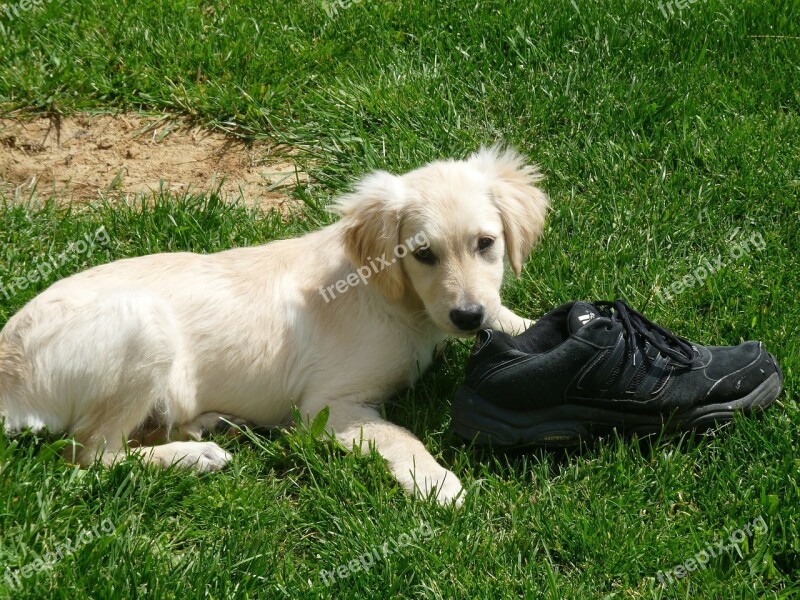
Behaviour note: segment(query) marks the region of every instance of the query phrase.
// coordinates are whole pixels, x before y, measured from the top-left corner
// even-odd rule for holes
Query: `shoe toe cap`
[[[717,381],[710,392],[708,400],[723,402],[740,398],[752,392],[767,379],[779,370],[776,362],[772,356],[765,350],[760,342],[747,342],[734,347],[712,348],[712,360],[706,370],[706,376]]]

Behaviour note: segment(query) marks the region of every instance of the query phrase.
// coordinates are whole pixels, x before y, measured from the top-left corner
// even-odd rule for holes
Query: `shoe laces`
[[[683,365],[690,365],[694,358],[694,349],[688,341],[673,334],[668,330],[654,323],[632,308],[622,298],[614,301],[602,301],[594,303],[598,308],[603,307],[613,310],[613,313],[607,314],[613,322],[621,322],[627,334],[630,344],[635,344],[636,334],[648,341],[663,354]],[[636,352],[634,347],[633,354],[633,364],[636,365]]]

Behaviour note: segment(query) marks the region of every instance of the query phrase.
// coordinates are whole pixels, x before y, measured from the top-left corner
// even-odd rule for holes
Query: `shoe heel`
[[[589,433],[585,425],[576,419],[553,411],[546,410],[522,412],[511,411],[491,404],[465,385],[456,392],[452,405],[452,430],[459,436],[478,445],[491,445],[501,447],[530,446],[572,447],[580,444],[582,439],[588,439]]]
[[[497,408],[491,405],[469,388],[463,386],[457,390],[452,405],[452,428],[455,433],[466,440],[482,445],[514,446],[517,442],[517,433],[500,421],[494,419],[491,415],[496,414]]]

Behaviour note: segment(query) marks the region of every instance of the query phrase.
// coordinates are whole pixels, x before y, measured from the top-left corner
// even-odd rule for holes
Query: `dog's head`
[[[527,164],[516,152],[493,147],[479,151],[465,160],[435,162],[401,176],[379,171],[368,176],[359,183],[355,192],[340,199],[336,207],[343,216],[345,249],[353,265],[369,275],[369,283],[390,301],[421,305],[438,328],[452,334],[470,334],[494,322],[501,307],[499,292],[504,270],[503,256],[507,254],[512,270],[519,276],[524,261],[542,230],[548,206],[547,196],[535,185],[541,178],[536,167]]]

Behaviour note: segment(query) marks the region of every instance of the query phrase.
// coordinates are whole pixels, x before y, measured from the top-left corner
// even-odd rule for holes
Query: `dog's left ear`
[[[389,301],[396,301],[402,298],[404,290],[404,278],[402,269],[392,261],[395,249],[399,242],[400,218],[405,195],[401,178],[384,171],[376,171],[359,182],[355,191],[338,199],[333,209],[341,215],[344,226],[343,242],[348,257],[355,268],[366,267],[370,269],[369,285],[374,285]],[[390,264],[380,262],[378,258],[382,258]]]
[[[534,185],[543,179],[537,166],[527,163],[521,155],[512,149],[505,149],[499,146],[488,148],[482,148],[468,159],[468,163],[486,176],[489,182],[492,198],[499,211],[503,224],[505,241],[510,264],[516,276],[521,273],[523,263],[530,253],[534,244],[542,232],[549,205],[547,194]]]

